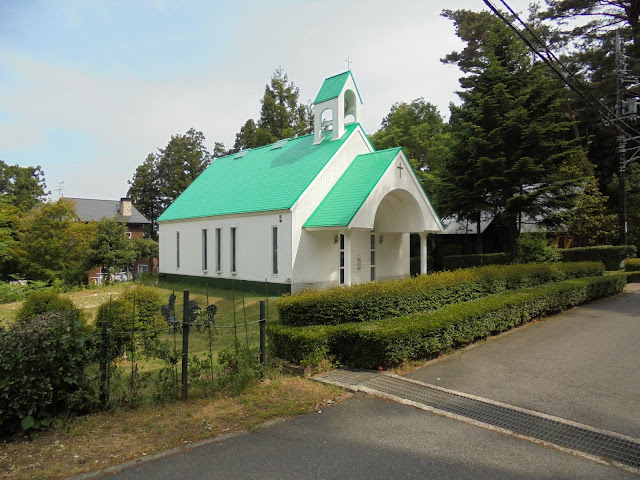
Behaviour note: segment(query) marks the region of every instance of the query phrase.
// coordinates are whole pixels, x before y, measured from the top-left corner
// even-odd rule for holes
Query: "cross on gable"
[[[399,170],[400,178],[401,178],[403,167],[401,162],[399,162],[397,167]]]

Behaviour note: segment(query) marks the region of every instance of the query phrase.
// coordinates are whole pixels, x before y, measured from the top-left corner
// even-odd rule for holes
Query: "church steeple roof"
[[[353,80],[360,103],[363,103],[357,86],[350,70],[325,79],[321,88],[317,95],[317,96],[313,103],[315,105],[338,97],[341,93],[349,77]]]

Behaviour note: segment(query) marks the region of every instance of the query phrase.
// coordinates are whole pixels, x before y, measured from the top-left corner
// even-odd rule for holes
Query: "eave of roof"
[[[363,154],[357,156],[324,199],[304,224],[304,228],[335,227],[347,227],[351,221],[382,177],[385,172],[401,150],[400,147],[386,150]]]
[[[359,92],[357,85],[351,71],[349,69],[348,71],[335,75],[324,80],[323,84],[313,103],[315,105],[338,97],[340,94],[348,78],[351,76],[355,86],[359,101],[362,103],[362,99]]]

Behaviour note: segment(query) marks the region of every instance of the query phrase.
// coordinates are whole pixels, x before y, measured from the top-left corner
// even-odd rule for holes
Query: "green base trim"
[[[159,283],[179,283],[231,290],[241,291],[255,293],[263,293],[266,291],[268,296],[280,296],[285,293],[291,293],[291,284],[252,281],[244,280],[236,280],[225,278],[216,278],[164,273],[158,273]]]

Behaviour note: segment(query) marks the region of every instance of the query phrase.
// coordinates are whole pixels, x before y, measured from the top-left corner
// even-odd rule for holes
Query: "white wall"
[[[409,233],[381,233],[376,236],[383,235],[383,243],[376,244],[377,250],[376,257],[377,269],[376,267],[377,278],[381,280],[393,277],[410,276],[410,250]]]
[[[362,129],[358,127],[311,184],[300,197],[292,209],[292,266],[293,274],[292,281],[297,282],[303,282],[310,281],[310,272],[317,272],[314,276],[316,281],[328,281],[326,265],[319,265],[328,253],[324,252],[315,257],[314,241],[318,232],[304,232],[302,226],[323,200],[357,155],[372,152],[371,148]],[[335,237],[336,233],[334,231],[331,238]]]
[[[212,217],[183,221],[162,222],[159,226],[160,252],[159,272],[163,273],[205,277],[257,281],[263,282],[267,279],[273,283],[288,283],[292,277],[291,258],[291,213],[286,211],[259,214]],[[278,226],[278,275],[272,273],[272,226]],[[202,270],[202,229],[208,229],[208,268],[206,272]],[[235,274],[231,272],[231,227],[236,227],[237,250]],[[221,271],[216,271],[216,228],[222,228]],[[176,232],[180,232],[180,266],[176,267]]]

